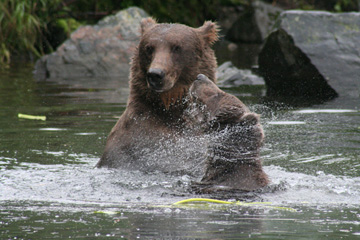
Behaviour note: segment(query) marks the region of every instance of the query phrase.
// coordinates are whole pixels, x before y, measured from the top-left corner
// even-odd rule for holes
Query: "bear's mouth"
[[[151,89],[157,93],[164,93],[165,91],[166,90],[160,89],[156,89],[149,87]]]
[[[171,87],[170,89],[156,88],[153,87],[148,84],[148,88],[156,93],[160,93],[158,94],[165,93],[171,91]]]
[[[151,82],[151,80],[147,78],[147,87],[153,91],[157,93],[163,93],[168,92],[173,90],[175,86],[175,84],[170,83],[168,80],[168,83],[165,79],[161,82],[157,83]]]
[[[153,82],[148,76],[147,79],[147,87],[152,90],[158,93],[161,93],[165,91],[163,88],[162,84],[158,84]]]

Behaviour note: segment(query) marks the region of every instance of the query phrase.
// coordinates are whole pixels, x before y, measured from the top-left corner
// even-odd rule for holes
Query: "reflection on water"
[[[350,113],[354,112],[354,113],[358,112],[358,110],[342,109],[305,109],[301,110],[293,111],[295,113],[311,114],[316,113]]]
[[[268,122],[267,123],[267,124],[276,125],[295,125],[302,124],[306,124],[306,122],[302,121],[270,121]]]
[[[1,238],[7,239],[16,238],[34,239],[45,238],[124,238],[207,239],[212,238],[227,239],[248,238],[295,239],[328,238],[332,239],[345,238],[352,239],[360,235],[360,122],[359,99],[344,98],[302,109],[290,107],[280,103],[262,101],[259,86],[226,90],[238,95],[254,111],[261,114],[267,141],[262,151],[265,169],[274,184],[285,186],[280,190],[257,194],[256,201],[272,202],[274,206],[293,207],[297,212],[253,206],[228,206],[212,204],[192,205],[179,207],[171,204],[183,199],[197,197],[187,191],[194,177],[185,175],[170,175],[159,172],[152,173],[94,168],[103,150],[107,135],[124,109],[128,92],[126,76],[116,79],[36,82],[31,77],[31,66],[2,70],[0,78],[0,214]],[[18,113],[46,116],[46,121],[19,119]]]

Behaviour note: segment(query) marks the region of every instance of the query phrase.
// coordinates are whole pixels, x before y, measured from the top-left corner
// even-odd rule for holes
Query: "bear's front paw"
[[[210,81],[206,75],[202,74],[198,74],[196,80],[201,81]]]
[[[259,115],[254,113],[246,113],[240,118],[240,122],[241,122],[245,125],[255,125],[259,123]]]

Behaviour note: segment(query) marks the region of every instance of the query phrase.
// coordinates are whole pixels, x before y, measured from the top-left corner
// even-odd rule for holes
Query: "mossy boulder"
[[[101,20],[94,26],[87,25],[79,27],[56,51],[39,59],[36,64],[35,69],[35,75],[38,79],[55,78],[68,79],[76,77],[112,77],[122,75],[129,70],[129,62],[138,43],[140,38],[140,23],[141,19],[149,15],[141,9],[136,7],[132,7],[121,11],[114,15],[108,16]]]

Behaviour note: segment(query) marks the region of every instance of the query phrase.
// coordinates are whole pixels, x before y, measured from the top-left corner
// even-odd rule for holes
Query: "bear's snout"
[[[161,91],[164,86],[164,80],[165,74],[163,70],[158,68],[150,68],[147,74],[147,80],[150,88],[154,89],[156,91]]]

